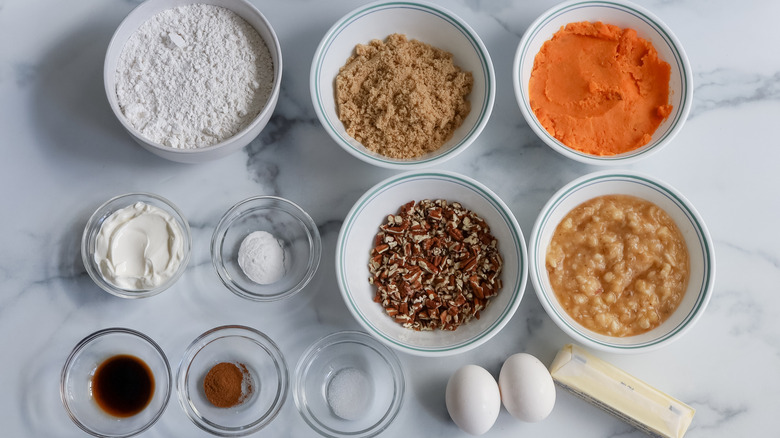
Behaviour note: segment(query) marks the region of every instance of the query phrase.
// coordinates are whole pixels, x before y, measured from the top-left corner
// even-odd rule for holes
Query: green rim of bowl
[[[328,129],[329,133],[339,139],[342,145],[347,147],[349,151],[360,158],[379,162],[387,166],[400,167],[418,166],[422,164],[429,164],[440,161],[460,151],[463,145],[468,143],[484,128],[490,115],[495,93],[493,71],[489,55],[483,43],[476,37],[476,33],[462,20],[447,10],[431,4],[418,2],[382,2],[372,4],[354,11],[340,20],[328,32],[325,38],[317,50],[314,64],[312,68],[312,84],[314,88],[315,110],[320,120]],[[325,115],[324,105],[321,99],[322,91],[320,87],[321,67],[335,38],[355,21],[368,15],[385,10],[398,8],[413,9],[433,15],[448,22],[458,29],[467,39],[478,54],[485,79],[485,89],[483,105],[480,109],[477,122],[463,139],[447,151],[439,155],[424,159],[406,161],[394,160],[368,153],[354,147],[350,142],[355,140],[348,136],[342,136],[331,122]]]
[[[419,172],[410,172],[389,178],[370,189],[359,199],[347,215],[338,237],[336,252],[336,260],[337,282],[349,309],[359,322],[374,335],[387,344],[407,351],[432,355],[451,353],[457,350],[468,350],[483,343],[503,327],[515,313],[522,298],[526,283],[528,271],[525,242],[520,228],[508,206],[501,201],[495,193],[477,181],[465,176],[453,172],[439,171],[423,171]],[[367,205],[384,192],[396,186],[414,180],[432,180],[445,181],[459,185],[478,195],[498,211],[506,226],[510,231],[513,241],[511,248],[515,251],[519,266],[516,276],[509,281],[504,281],[504,289],[501,293],[512,293],[511,299],[495,322],[478,335],[459,343],[444,347],[421,347],[392,338],[378,329],[359,309],[352,297],[353,292],[345,280],[346,276],[345,270],[348,262],[345,258],[345,244],[356,219]],[[507,284],[516,284],[514,290],[508,290]],[[366,253],[366,264],[368,260],[368,253]]]
[[[692,99],[692,74],[688,66],[687,58],[679,41],[662,21],[647,10],[628,2],[598,1],[565,2],[547,11],[531,25],[521,41],[515,66],[514,85],[518,88],[519,101],[529,123],[533,124],[536,131],[559,147],[559,152],[565,152],[584,161],[594,161],[600,164],[616,164],[631,161],[651,151],[657,150],[666,145],[681,129],[681,124],[687,117],[690,111]],[[551,135],[547,131],[539,122],[531,108],[524,89],[520,83],[520,66],[524,64],[527,57],[537,55],[528,53],[527,47],[543,26],[560,15],[569,11],[589,6],[597,6],[615,9],[628,13],[641,20],[657,31],[662,37],[664,42],[674,54],[673,60],[680,72],[681,92],[681,101],[669,128],[651,147],[641,147],[633,151],[615,156],[597,156],[578,151],[567,146]]]
[[[596,346],[606,349],[620,351],[645,350],[660,346],[686,330],[700,315],[700,311],[710,301],[714,280],[714,254],[709,233],[699,215],[684,197],[673,188],[659,181],[638,173],[626,172],[596,172],[573,181],[555,194],[543,209],[532,232],[530,244],[531,249],[529,255],[533,271],[532,280],[539,299],[547,311],[555,315],[554,322],[565,330]],[[590,336],[588,331],[581,326],[569,324],[566,319],[568,315],[557,310],[550,295],[542,291],[543,287],[539,283],[547,274],[544,268],[543,257],[539,259],[539,252],[546,248],[541,241],[541,230],[546,227],[552,213],[565,200],[580,189],[606,181],[620,181],[639,185],[652,189],[667,198],[682,210],[695,231],[700,247],[703,263],[702,283],[698,292],[697,301],[682,321],[665,335],[650,341],[632,344],[617,344],[594,339]]]

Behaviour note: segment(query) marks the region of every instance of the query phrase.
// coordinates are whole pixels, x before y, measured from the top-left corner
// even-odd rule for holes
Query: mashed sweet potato
[[[635,30],[597,22],[568,23],[543,45],[536,57],[529,84],[530,104],[539,121],[549,133],[572,149],[598,156],[616,155],[636,149],[648,143],[658,127],[673,110],[669,102],[670,65],[660,58],[652,43],[639,37]]]

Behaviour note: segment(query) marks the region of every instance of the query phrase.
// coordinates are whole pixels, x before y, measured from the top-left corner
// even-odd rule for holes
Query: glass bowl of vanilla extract
[[[69,416],[79,428],[94,436],[115,438],[133,436],[150,428],[162,415],[168,403],[172,387],[171,369],[164,352],[151,338],[134,330],[123,328],[108,328],[89,335],[79,342],[68,357],[61,373],[60,392],[63,404]]]

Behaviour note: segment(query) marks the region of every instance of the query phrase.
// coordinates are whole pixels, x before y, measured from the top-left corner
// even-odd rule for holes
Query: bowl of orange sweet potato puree
[[[555,151],[571,159],[594,165],[619,165],[634,162],[660,150],[669,143],[682,128],[692,105],[693,82],[690,63],[679,41],[668,27],[648,10],[628,2],[568,1],[549,9],[530,25],[519,43],[513,65],[513,83],[517,101],[524,117],[534,132]]]

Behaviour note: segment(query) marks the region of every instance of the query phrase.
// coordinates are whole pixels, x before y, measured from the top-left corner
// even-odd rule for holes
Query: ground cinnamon
[[[241,403],[250,395],[253,390],[248,370],[244,364],[238,364],[227,362],[222,362],[211,368],[204,380],[204,391],[206,396],[210,403],[219,408],[228,408],[233,407]]]

